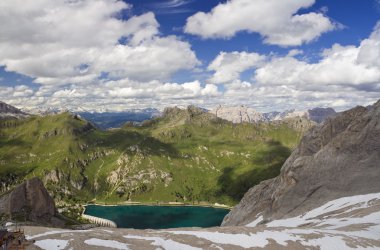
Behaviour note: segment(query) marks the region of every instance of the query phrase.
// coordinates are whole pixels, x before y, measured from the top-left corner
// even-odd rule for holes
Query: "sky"
[[[206,0],[0,0],[0,100],[23,109],[61,108],[76,111],[120,111],[137,108],[158,108],[193,105],[211,109],[219,105],[230,106],[245,105],[263,112],[294,109],[301,110],[316,107],[332,107],[339,111],[358,105],[368,105],[380,99],[380,0]]]

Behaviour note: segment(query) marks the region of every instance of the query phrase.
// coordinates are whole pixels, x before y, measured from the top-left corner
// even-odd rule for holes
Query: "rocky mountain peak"
[[[331,200],[349,196],[380,192],[379,180],[380,176],[380,156],[379,152],[380,144],[380,100],[372,108],[358,107],[338,114],[334,117],[310,129],[303,138],[297,149],[290,156],[281,168],[281,173],[278,177],[263,182],[249,190],[239,204],[225,218],[223,225],[244,225],[258,219],[262,215],[262,223],[272,220],[296,216],[315,208]]]
[[[244,122],[251,123],[265,120],[265,117],[259,112],[252,108],[250,108],[246,106],[240,106],[228,107],[218,106],[218,107],[211,111],[209,111],[218,117],[235,123],[242,123]]]
[[[235,123],[244,123],[242,122],[250,123],[265,122],[278,121],[282,121],[288,119],[299,118],[306,119],[312,122],[320,123],[327,119],[336,115],[335,109],[329,108],[316,108],[305,111],[297,111],[294,109],[288,110],[281,112],[276,111],[272,112],[264,113],[259,112],[252,108],[243,105],[239,106],[225,107],[220,105],[213,110],[209,111],[214,114],[218,117]]]
[[[174,107],[166,107],[163,112],[163,117],[172,117],[177,115],[181,113],[182,111],[183,110],[176,106]]]

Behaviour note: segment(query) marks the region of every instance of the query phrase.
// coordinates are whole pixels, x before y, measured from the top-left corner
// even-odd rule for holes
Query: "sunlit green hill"
[[[185,110],[174,108],[166,109],[162,117],[147,121],[138,127],[126,124],[123,128],[107,131],[100,131],[83,119],[69,113],[40,117],[33,117],[23,120],[0,120],[0,176],[3,193],[17,183],[32,176],[39,176],[45,183],[50,192],[54,194],[56,200],[86,202],[94,200],[103,202],[141,201],[150,202],[163,201],[200,202],[235,204],[248,189],[259,182],[278,175],[281,166],[300,139],[302,132],[293,128],[287,123],[267,124],[232,124],[200,109],[191,106]]]

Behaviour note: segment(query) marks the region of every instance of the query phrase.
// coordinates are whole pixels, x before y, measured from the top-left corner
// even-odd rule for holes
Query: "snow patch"
[[[276,241],[279,245],[287,246],[286,241],[291,240],[295,241],[302,239],[282,232],[269,231],[259,232],[255,234],[230,234],[215,232],[193,231],[166,231],[169,233],[180,235],[191,235],[195,236],[199,238],[205,239],[214,243],[221,244],[236,245],[245,248],[249,248],[258,247],[262,248],[268,245],[269,243],[268,239],[272,239]]]
[[[258,225],[259,223],[263,221],[263,216],[259,216],[256,220],[246,225],[248,227],[254,227]]]
[[[123,250],[127,250],[129,249],[128,246],[130,244],[127,244],[112,240],[105,240],[94,238],[90,238],[92,239],[85,240],[84,243],[88,245],[95,246],[105,247],[117,249]]]
[[[109,233],[113,233],[113,231],[112,230],[102,229],[103,231]]]
[[[151,245],[161,247],[167,250],[175,250],[179,249],[184,250],[201,250],[203,249],[194,247],[184,244],[176,242],[172,240],[168,240],[158,237],[147,237],[131,235],[126,235],[128,236],[124,236],[124,238],[129,239],[136,239],[149,241],[153,241],[151,244]]]
[[[49,239],[48,239],[43,239],[45,240],[40,240],[35,242],[34,244],[40,248],[46,250],[62,250],[66,248],[68,246],[69,242],[68,240]]]
[[[375,194],[359,195],[357,196],[345,197],[328,202],[324,205],[310,211],[303,215],[287,219],[275,220],[265,225],[269,227],[297,227],[304,224],[311,223],[320,223],[320,225],[336,225],[336,227],[340,227],[352,224],[365,223],[373,223],[373,221],[368,221],[363,218],[349,218],[349,220],[345,222],[344,219],[337,219],[327,218],[326,214],[329,213],[346,208],[344,211],[344,213],[350,212],[359,209],[366,208],[370,207],[369,201],[380,200],[380,193],[373,193]]]
[[[41,237],[46,236],[57,234],[66,233],[75,233],[86,232],[90,232],[93,230],[58,230],[54,231],[50,231],[43,233],[35,235],[27,236],[26,237],[27,240],[29,240]]]

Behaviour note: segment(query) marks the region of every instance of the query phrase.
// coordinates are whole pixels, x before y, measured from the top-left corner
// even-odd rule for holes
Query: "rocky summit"
[[[218,106],[218,107],[211,111],[210,112],[223,119],[225,119],[234,123],[244,123],[242,122],[253,123],[263,121],[265,120],[265,117],[259,112],[252,108],[246,107],[247,106],[228,107]]]
[[[278,177],[262,182],[249,190],[241,201],[224,219],[223,226],[230,226],[245,225],[255,221],[259,223],[265,223],[271,221],[300,215],[331,200],[340,198],[345,196],[360,195],[380,192],[380,104],[380,100],[371,108],[357,107],[342,113],[311,129],[303,138],[298,146],[284,164]]]

